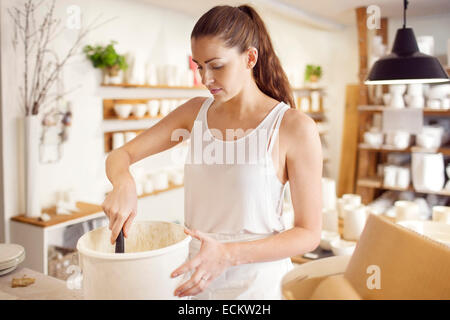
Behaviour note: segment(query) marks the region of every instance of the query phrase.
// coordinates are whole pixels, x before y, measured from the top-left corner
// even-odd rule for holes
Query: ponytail
[[[295,103],[293,98],[291,86],[278,58],[274,51],[270,37],[263,21],[255,9],[248,5],[242,5],[238,7],[224,5],[214,7],[204,14],[197,22],[191,34],[191,38],[199,38],[203,36],[217,36],[222,39],[228,48],[238,47],[241,54],[251,47],[255,47],[258,51],[258,58],[257,62],[253,68],[253,75],[258,88],[267,95],[279,101],[283,101],[295,109]]]

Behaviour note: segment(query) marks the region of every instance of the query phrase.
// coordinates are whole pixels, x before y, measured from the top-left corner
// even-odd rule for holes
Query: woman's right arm
[[[172,133],[178,129],[183,129],[187,132],[191,131],[194,120],[202,104],[207,97],[195,97],[178,107],[157,123],[120,148],[113,150],[106,159],[106,174],[113,186],[113,190],[107,195],[102,205],[103,209],[109,220],[109,229],[112,231],[111,236],[111,243],[114,244],[119,232],[123,227],[124,236],[128,237],[128,232],[137,213],[137,195],[135,182],[129,170],[130,165],[140,160],[168,149],[182,141],[172,139]]]

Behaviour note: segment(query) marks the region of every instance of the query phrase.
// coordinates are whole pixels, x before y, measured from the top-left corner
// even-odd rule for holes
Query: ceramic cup
[[[124,119],[128,118],[132,110],[132,105],[130,104],[115,104],[114,107],[114,109],[116,113],[119,117]]]
[[[445,223],[450,224],[450,207],[448,206],[434,206],[432,209],[432,220],[434,221],[441,222]]]
[[[401,201],[396,201],[394,204],[396,217],[395,218],[396,222],[408,220],[418,220],[420,216],[419,205],[416,203],[412,201],[408,201],[400,200]]]
[[[338,213],[336,209],[323,209],[322,212],[322,230],[325,230],[334,232],[338,232]]]
[[[336,184],[335,180],[323,177],[321,181],[322,191],[322,208],[325,209],[336,209]]]
[[[153,192],[154,190],[154,186],[152,180],[148,179],[146,179],[144,183],[144,192],[147,194],[149,194]]]
[[[362,206],[355,207],[351,205],[345,205],[344,210],[345,214],[344,214],[343,237],[346,240],[355,241],[359,240],[360,235],[364,228],[366,221],[367,217],[366,208]]]
[[[399,149],[404,149],[409,147],[410,141],[410,135],[408,132],[400,131],[396,131],[393,138],[394,140],[394,146]]]
[[[169,99],[162,99],[160,102],[160,112],[162,116],[166,116],[170,111],[170,109],[171,103]]]
[[[384,137],[382,132],[371,132],[369,131],[364,133],[364,142],[371,147],[376,148],[380,148],[383,143],[383,139]]]
[[[158,115],[160,106],[160,101],[158,100],[149,100],[147,104],[149,114],[151,117],[155,117]]]
[[[411,178],[410,177],[410,170],[409,168],[399,167],[397,169],[396,182],[396,186],[400,188],[407,189],[410,185]]]
[[[448,110],[450,109],[450,98],[445,98],[441,100],[441,109]]]
[[[160,190],[167,189],[168,187],[168,177],[167,172],[166,172],[163,170],[156,172],[149,175],[149,177],[151,180],[153,184],[155,190]]]
[[[137,117],[138,118],[142,118],[146,113],[148,109],[147,105],[145,104],[134,104],[132,110],[133,115]]]
[[[405,95],[404,98],[406,103],[408,107],[413,108],[424,108],[425,102],[425,100],[423,96],[421,95]]]
[[[337,205],[338,213],[340,218],[344,218],[345,214],[344,206],[348,205],[353,206],[353,207],[357,207],[361,205],[361,196],[356,194],[344,194],[341,198],[337,200]]]
[[[388,165],[383,167],[384,172],[383,185],[386,187],[396,187],[397,181],[397,168],[396,166]]]
[[[310,110],[310,106],[309,99],[306,97],[302,97],[300,101],[300,110],[304,112],[309,112]]]
[[[123,133],[121,132],[118,132],[114,133],[112,138],[113,144],[112,148],[115,149],[119,148],[124,145],[125,141],[125,138]]]
[[[421,133],[416,135],[416,145],[422,148],[429,149],[433,148],[435,145],[436,138],[431,135],[425,133]]]
[[[167,170],[167,171],[169,182],[175,185],[182,185],[183,183],[184,178],[184,174],[183,170],[173,169],[172,169]]]
[[[436,99],[429,99],[427,102],[427,107],[431,109],[440,109],[441,105],[441,101]]]
[[[175,99],[171,99],[170,102],[170,112],[171,112],[177,108],[179,104],[178,102],[179,101]]]

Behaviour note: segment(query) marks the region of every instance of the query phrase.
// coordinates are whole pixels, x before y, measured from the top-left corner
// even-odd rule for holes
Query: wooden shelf
[[[20,215],[12,217],[11,220],[24,223],[30,224],[44,228],[47,227],[77,219],[96,214],[103,211],[102,207],[98,205],[84,202],[77,202],[76,205],[79,210],[78,212],[72,212],[72,214],[66,215],[60,215],[56,214],[56,206],[41,210],[43,213],[47,213],[51,218],[50,220],[45,222],[40,220],[37,218],[31,218],[24,215]]]
[[[189,89],[196,90],[207,90],[207,88],[203,86],[192,86],[194,87],[188,86],[174,86],[162,85],[134,84],[122,83],[124,84],[103,84],[102,82],[101,86],[104,87],[110,87],[131,88],[140,88],[161,89],[176,89],[191,90]]]
[[[381,112],[388,109],[395,110],[403,110],[401,109],[395,109],[387,107],[383,105],[378,105],[374,106],[370,105],[360,105],[362,106],[358,106],[358,111],[363,112],[373,112],[371,113],[377,112]],[[446,116],[450,116],[450,110],[433,109],[427,108],[422,109],[425,115]],[[402,108],[405,109],[409,109],[407,108]]]
[[[44,228],[53,226],[65,223],[90,216],[94,216],[98,215],[100,217],[104,216],[103,208],[100,205],[83,202],[77,202],[76,205],[79,211],[72,211],[70,215],[56,214],[56,205],[42,210],[43,213],[47,213],[50,217],[50,221],[42,221],[38,218],[34,218],[26,217],[24,214],[12,217],[11,220],[24,223],[33,225]],[[138,196],[138,200],[149,196],[153,196],[158,194],[176,189],[184,187],[180,185],[169,184],[169,187],[166,189],[155,191],[151,193],[145,194]]]
[[[357,180],[357,187],[361,187],[386,190],[399,191],[410,191],[419,193],[432,194],[446,196],[450,196],[450,191],[443,190],[438,192],[430,191],[419,190],[415,190],[412,185],[408,186],[410,187],[405,189],[403,188],[391,187],[384,186],[381,179],[379,178],[361,178]]]
[[[316,88],[306,87],[295,87],[291,89],[294,91],[324,91],[324,88],[320,87]]]
[[[373,152],[388,153],[392,152],[405,153],[422,152],[420,153],[443,153],[441,154],[450,156],[450,147],[448,146],[440,147],[442,148],[430,149],[423,148],[416,146],[412,146],[405,149],[399,149],[384,145],[379,148],[374,148],[362,143],[363,144],[359,144],[358,149]]]

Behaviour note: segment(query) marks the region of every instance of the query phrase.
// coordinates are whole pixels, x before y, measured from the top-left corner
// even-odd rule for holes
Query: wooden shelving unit
[[[378,112],[382,112],[387,109],[388,109],[388,107],[381,105],[361,105],[357,107],[359,112],[373,113]],[[425,116],[450,116],[450,110],[436,109],[435,109],[426,108],[422,109]]]
[[[43,213],[47,213],[50,217],[50,221],[42,221],[37,218],[31,218],[24,215],[20,215],[12,217],[11,220],[15,221],[29,224],[44,228],[71,221],[90,216],[99,213],[103,213],[102,207],[98,205],[84,202],[77,202],[76,205],[79,211],[74,211],[70,214],[66,215],[56,214],[56,208],[55,206],[48,208],[42,210]]]
[[[404,149],[398,149],[385,145],[379,148],[373,148],[362,143],[365,130],[370,127],[372,117],[374,112],[382,112],[388,108],[384,106],[369,106],[365,105],[358,107],[358,138],[356,176],[356,193],[360,194],[364,203],[366,204],[374,200],[383,190],[404,191],[410,191],[425,194],[433,194],[441,196],[450,196],[450,192],[445,190],[435,192],[420,190],[415,190],[411,184],[407,189],[384,186],[381,178],[377,176],[377,165],[384,162],[388,154],[393,153],[398,153],[411,154],[416,152],[425,153],[441,153],[445,156],[450,156],[450,145],[445,145],[435,149],[427,149],[416,146],[411,146]],[[450,110],[445,110],[423,109],[423,113],[424,117],[450,117]]]
[[[374,178],[361,178],[357,180],[357,185],[360,187],[370,188],[383,190],[402,191],[412,191],[417,193],[430,194],[445,196],[449,196],[450,198],[450,191],[443,190],[438,192],[432,191],[419,190],[415,190],[413,186],[411,185],[407,189],[401,188],[384,186],[382,181],[380,178],[376,177]]]
[[[173,89],[178,90],[176,89],[188,90],[192,89],[193,90],[199,90],[207,89],[203,86],[178,86],[158,85],[138,84],[130,84],[126,83],[118,84],[103,84],[102,82],[101,86],[104,87],[109,87],[130,88],[139,88],[160,89]]]
[[[369,151],[372,152],[389,153],[393,152],[402,153],[411,153],[415,152],[428,153],[442,153],[443,155],[450,156],[450,146],[445,146],[440,148],[434,149],[427,149],[416,146],[412,146],[405,149],[399,149],[388,146],[382,146],[379,148],[373,148],[362,143],[357,147],[361,150]]]

